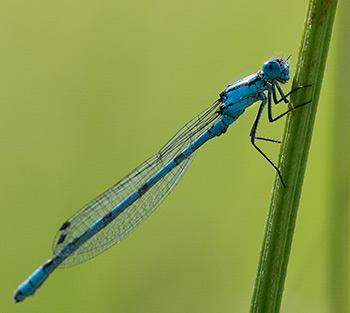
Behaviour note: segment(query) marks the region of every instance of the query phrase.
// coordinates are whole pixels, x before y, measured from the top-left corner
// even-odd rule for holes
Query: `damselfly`
[[[196,150],[209,140],[226,132],[229,126],[250,106],[257,102],[261,102],[250,132],[251,143],[268,162],[272,165],[277,172],[283,185],[285,184],[278,168],[264,153],[256,144],[256,140],[262,140],[275,142],[279,141],[257,136],[257,129],[263,110],[267,104],[267,113],[269,122],[273,122],[295,109],[309,103],[310,101],[298,105],[287,110],[282,114],[276,117],[272,117],[272,103],[276,104],[282,101],[288,103],[287,97],[297,90],[307,86],[299,86],[287,94],[283,93],[280,84],[285,84],[289,79],[289,63],[287,58],[276,58],[263,63],[262,70],[228,86],[212,105],[185,125],[160,151],[147,160],[115,185],[83,207],[62,225],[54,240],[53,257],[44,263],[21,284],[15,292],[14,298],[17,303],[33,294],[56,268],[62,268],[72,266],[83,262],[101,253],[124,238],[153,212],[170,192],[183,175],[193,159]],[[277,99],[279,94],[281,98]]]

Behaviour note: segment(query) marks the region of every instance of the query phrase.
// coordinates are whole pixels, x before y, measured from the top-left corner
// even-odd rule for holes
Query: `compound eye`
[[[278,62],[274,61],[268,61],[264,63],[262,69],[264,73],[267,77],[272,79],[277,78],[280,74],[280,65]]]

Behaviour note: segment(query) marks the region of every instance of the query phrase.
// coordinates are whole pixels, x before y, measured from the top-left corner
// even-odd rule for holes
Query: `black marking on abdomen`
[[[212,134],[210,128],[207,130],[209,134],[211,137],[212,138],[213,138],[216,136]]]
[[[181,153],[178,155],[173,159],[175,164],[178,165],[186,158],[184,154],[185,153]]]
[[[103,222],[106,223],[110,222],[111,218],[113,214],[111,210],[110,212],[106,214],[103,218]]]
[[[53,258],[52,258],[50,259],[49,260],[44,263],[46,264],[43,264],[43,270],[46,275],[46,268],[51,266],[53,262]]]
[[[138,192],[141,196],[142,195],[147,192],[147,191],[150,187],[150,185],[146,183],[144,184],[139,188]]]

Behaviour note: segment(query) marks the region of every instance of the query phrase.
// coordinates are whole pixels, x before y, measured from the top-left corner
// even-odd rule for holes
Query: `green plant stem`
[[[348,61],[348,57],[350,52],[350,23],[349,19],[350,7],[349,1],[344,1],[340,5],[338,24],[338,35],[336,74],[336,81],[334,97],[334,103],[332,103],[333,123],[333,130],[331,146],[332,156],[331,163],[331,176],[329,189],[331,193],[329,216],[328,257],[329,255],[329,285],[327,285],[327,292],[330,296],[329,312],[346,313],[350,313],[350,229],[349,225],[350,219],[350,149],[349,145],[350,125],[349,121],[350,111],[349,100],[350,96],[349,81],[348,74],[350,70],[350,65]]]
[[[310,0],[308,6],[305,26],[300,45],[297,65],[292,87],[312,84],[311,88],[305,88],[294,93],[291,98],[291,105],[298,105],[312,99],[312,103],[300,108],[288,115],[283,136],[279,161],[279,167],[288,187],[283,187],[277,175],[275,178],[272,196],[267,219],[251,304],[250,312],[259,312],[264,313],[279,312],[281,304],[284,285],[293,236],[297,213],[299,203],[315,117],[331,36],[337,1],[331,0]]]

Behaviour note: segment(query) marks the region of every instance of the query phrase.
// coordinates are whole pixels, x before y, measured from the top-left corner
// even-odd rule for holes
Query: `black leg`
[[[309,101],[308,101],[299,105],[293,107],[289,109],[283,113],[274,118],[272,116],[272,112],[271,105],[268,105],[268,112],[269,122],[274,122],[276,121],[290,112],[296,110],[296,109],[305,105],[312,102],[312,100],[311,100]]]
[[[279,169],[277,167],[257,145],[256,146],[255,140],[262,140],[275,143],[281,143],[280,141],[267,138],[263,137],[256,136],[258,124],[260,120],[263,110],[267,103],[268,111],[268,119],[271,123],[276,121],[290,112],[311,102],[312,100],[306,102],[295,106],[289,109],[276,117],[272,117],[272,99],[275,104],[277,104],[282,101],[288,103],[287,97],[291,95],[294,92],[302,88],[311,87],[311,85],[300,86],[295,88],[285,95],[284,94],[280,86],[276,83],[275,85],[271,86],[271,88],[268,92],[267,96],[263,93],[260,94],[261,103],[257,114],[251,129],[250,132],[251,142],[255,149],[271,164],[278,174],[282,184],[286,189],[286,187]],[[275,86],[276,86],[281,96],[281,99],[277,100],[277,98]]]
[[[289,109],[283,113],[274,118],[272,116],[272,108],[271,93],[275,104],[277,104],[296,91],[302,88],[309,87],[313,85],[309,85],[299,86],[290,91],[288,94],[284,95],[283,92],[280,87],[279,84],[275,83],[280,93],[282,98],[279,100],[277,100],[275,87],[274,89],[272,86],[271,91],[268,91],[268,119],[271,123],[276,121],[290,112],[294,110],[311,102],[311,100],[302,104],[293,107]]]
[[[272,89],[274,103],[276,104],[282,101],[286,102],[284,103],[289,103],[289,101],[285,95],[282,89],[278,83],[276,82],[277,83],[273,84]],[[281,97],[281,99],[279,100],[277,100],[277,97],[275,88],[276,86]]]
[[[281,99],[277,100],[276,92],[274,86],[272,86],[273,99],[275,104],[277,104],[283,101],[287,103],[289,102],[287,99],[290,95],[298,90],[303,88],[312,87],[312,85],[305,85],[299,86],[293,89],[289,92],[286,94],[283,93],[283,91],[278,83],[275,84],[281,96]]]
[[[262,103],[261,103],[257,114],[253,124],[250,132],[251,142],[255,149],[271,164],[278,174],[281,181],[284,187],[286,187],[286,186],[282,178],[280,171],[277,167],[267,156],[255,143],[255,139],[260,139],[263,137],[256,137],[256,135],[258,124],[262,114],[263,110],[266,105],[271,106],[271,95],[268,99],[264,93],[261,93],[260,96]],[[274,141],[265,138],[261,140]]]
[[[255,139],[259,140],[266,141],[274,143],[276,143],[280,144],[281,142],[282,141],[271,139],[272,138],[268,138],[256,136]]]

